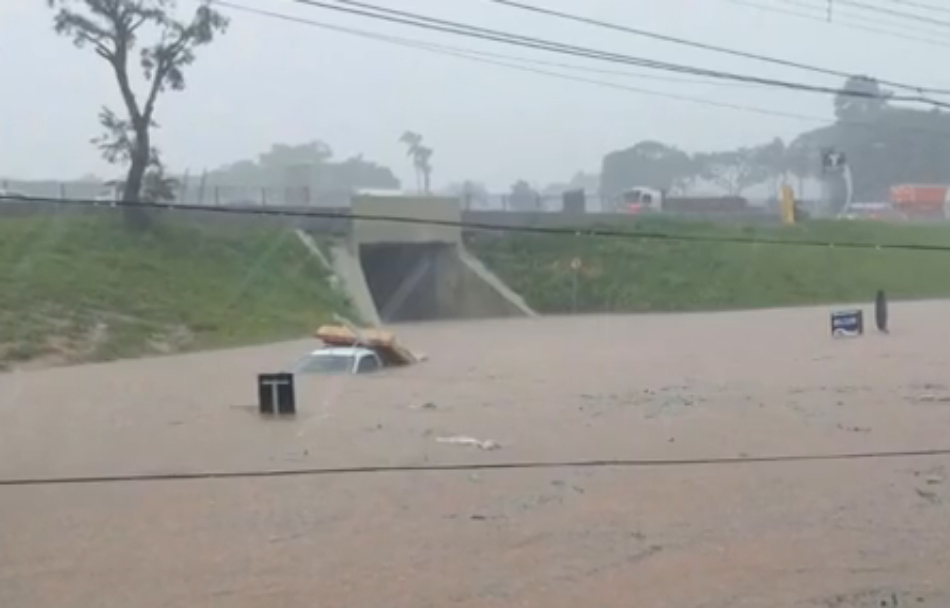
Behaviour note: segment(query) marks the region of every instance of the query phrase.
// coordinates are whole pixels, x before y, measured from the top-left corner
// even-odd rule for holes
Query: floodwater
[[[38,486],[0,486],[0,606],[7,608],[301,607],[427,608],[615,606],[619,607],[950,606],[950,457],[886,459],[420,472]],[[405,343],[431,357],[425,364],[375,376],[307,379],[298,385],[299,416],[293,421],[261,420],[255,413],[255,374],[286,366],[313,344],[308,341],[211,353],[0,375],[0,479],[333,467],[639,459],[680,460],[904,451],[950,448],[950,303],[891,304],[891,334],[835,341],[829,337],[828,308],[710,314],[577,317],[418,325],[399,329]],[[497,450],[443,441],[459,435],[496,443]]]

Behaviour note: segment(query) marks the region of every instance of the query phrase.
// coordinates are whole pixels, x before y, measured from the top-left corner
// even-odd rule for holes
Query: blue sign
[[[831,331],[832,337],[838,338],[843,337],[855,337],[863,335],[864,330],[863,315],[863,311],[859,310],[850,310],[848,311],[840,311],[831,313]]]

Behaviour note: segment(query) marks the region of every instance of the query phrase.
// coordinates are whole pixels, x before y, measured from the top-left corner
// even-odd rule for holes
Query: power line
[[[333,5],[313,0],[290,0],[297,3],[322,9],[462,36],[551,52],[655,69],[765,85],[804,92],[847,96],[852,97],[931,104],[937,107],[950,108],[950,104],[918,95],[886,95],[814,85],[707,69],[635,57],[541,39],[429,17],[405,11],[400,11],[351,0],[335,0],[342,4],[356,6],[361,8]]]
[[[899,28],[895,30],[879,30],[893,33],[899,36],[906,36],[908,32],[912,33],[938,37],[938,40],[928,39],[933,42],[940,42],[939,38],[945,36],[947,32],[911,25],[894,19],[876,18],[865,13],[857,10],[835,5],[834,20],[829,22],[822,16],[816,20],[835,25],[857,22],[874,26],[882,26],[890,28]],[[823,0],[819,0],[821,5],[817,6],[804,0],[775,0],[783,4],[817,12],[824,16]],[[846,22],[842,17],[847,18]]]
[[[906,35],[907,33],[922,34],[930,36],[937,36],[939,43],[939,38],[945,36],[947,32],[936,29],[931,29],[904,23],[894,19],[878,18],[846,7],[836,6],[832,25],[855,22],[898,29],[894,30],[881,30],[894,32],[898,35]],[[822,11],[822,9],[802,0],[776,0],[784,4],[814,10]],[[847,22],[843,21],[841,17],[848,18]]]
[[[636,77],[641,75],[626,72],[592,69],[581,66],[509,56],[470,49],[441,45],[344,27],[239,5],[223,0],[219,0],[217,4],[236,10],[352,35],[364,38],[463,59],[480,63],[598,87],[698,104],[713,107],[822,124],[829,122],[824,117],[787,112],[754,106],[730,103],[636,87],[555,72],[509,63],[511,61],[621,76]],[[694,81],[703,84],[724,86],[755,87],[760,86],[746,83]],[[687,82],[681,79],[668,79],[654,75],[655,78],[677,82]],[[493,58],[504,59],[499,61]]]
[[[950,14],[950,7],[938,6],[912,0],[890,0],[896,4],[900,4],[915,8],[946,14]]]
[[[950,245],[903,243],[882,244],[857,242],[840,242],[810,239],[765,239],[750,237],[688,234],[635,230],[622,230],[591,227],[573,227],[569,228],[507,225],[467,220],[445,220],[295,208],[278,208],[225,205],[213,206],[179,203],[108,201],[84,199],[64,199],[0,195],[0,202],[27,204],[34,203],[84,207],[156,209],[166,211],[195,211],[209,213],[271,217],[302,218],[348,221],[354,220],[387,222],[403,224],[451,227],[477,231],[584,237],[653,240],[676,242],[724,243],[731,244],[873,250],[877,251],[890,250],[950,252]],[[638,219],[631,215],[631,220]]]
[[[404,19],[412,19],[437,26],[445,26],[464,29],[460,34],[469,35],[473,32],[480,34],[499,35],[533,43],[558,46],[560,51],[550,48],[544,49],[556,52],[567,51],[597,54],[599,59],[626,62],[632,61],[658,69],[671,70],[750,82],[802,91],[868,98],[890,99],[900,101],[929,103],[941,107],[950,107],[947,103],[936,101],[920,96],[881,95],[860,91],[853,91],[739,74],[662,62],[612,53],[571,45],[566,45],[548,40],[528,37],[426,16],[406,11],[394,10],[355,0],[334,0],[339,4],[357,7],[364,10],[355,12],[371,18],[386,18],[405,23]],[[324,3],[313,0],[292,0],[296,3],[342,10],[349,13],[341,7],[330,7]],[[408,24],[423,26],[417,21]],[[365,13],[366,9],[377,13]]]
[[[592,25],[598,27],[677,44],[754,60],[842,78],[849,78],[854,74],[846,72],[762,55],[689,40],[599,20],[511,0],[485,0],[491,3],[534,13],[555,17],[560,19]],[[934,89],[875,78],[880,83],[892,87],[921,92],[929,92],[950,93],[947,89]]]
[[[475,62],[562,80],[625,92],[651,96],[731,110],[819,124],[827,123],[828,119],[816,116],[687,96],[581,77],[508,63],[512,61],[554,66],[575,70],[587,70],[581,66],[516,57],[470,49],[434,44],[413,39],[381,34],[273,12],[234,4],[225,0],[217,0],[217,4],[235,10],[356,36],[380,42],[384,42]],[[917,132],[931,136],[950,138],[950,132],[911,126],[889,125],[884,126],[855,120],[838,119],[837,124],[877,130]],[[634,76],[626,72],[593,69],[599,73],[607,73],[624,76]],[[735,86],[758,86],[749,84],[713,82],[708,84]],[[505,59],[507,61],[496,61],[485,57]]]
[[[917,42],[943,48],[950,48],[950,44],[937,40],[911,36],[901,32],[848,22],[837,19],[832,23],[828,24],[825,18],[814,13],[805,13],[757,3],[751,0],[723,0],[730,3],[770,13],[800,18],[848,29],[886,36],[904,41]],[[791,6],[815,10],[819,8],[792,0],[778,0],[785,4]],[[862,23],[881,23],[862,17]],[[913,30],[919,32],[923,33],[923,30]]]
[[[886,15],[902,19],[946,27],[950,27],[950,21],[947,21],[939,19],[887,8],[880,6],[870,4],[856,0],[833,0],[837,3],[846,6],[850,6],[859,10]]]
[[[920,32],[931,35],[942,36],[946,35],[946,28],[950,26],[950,21],[945,21],[915,13],[897,10],[859,0],[828,0],[828,5],[834,5],[834,22],[840,22],[840,15],[876,24],[909,29],[909,31]],[[793,5],[825,14],[826,0],[815,0],[818,5],[802,0],[775,0],[784,4]],[[932,26],[938,29],[923,29],[918,26],[913,29],[906,21]],[[867,16],[868,14],[884,16],[876,19]],[[849,9],[854,12],[845,13],[842,9]]]
[[[238,11],[314,27],[382,42],[443,54],[455,56],[468,55],[534,65],[552,67],[598,74],[682,84],[695,84],[707,86],[762,89],[762,85],[735,82],[681,78],[627,71],[614,70],[502,54],[469,48],[446,45],[352,28],[251,7],[235,4],[227,0],[217,0],[216,4]],[[663,95],[663,93],[637,89],[632,89],[647,94]],[[700,98],[683,98],[700,103],[708,101]],[[824,118],[813,117],[824,122]],[[517,67],[498,63],[507,67]],[[544,73],[550,76],[554,73]]]
[[[0,487],[142,483],[272,478],[451,472],[574,469],[637,468],[670,468],[803,463],[945,457],[950,455],[950,449],[885,451],[849,453],[682,459],[620,459],[565,461],[535,461],[416,465],[392,465],[231,471],[182,473],[78,476],[72,477],[23,478],[0,479]]]

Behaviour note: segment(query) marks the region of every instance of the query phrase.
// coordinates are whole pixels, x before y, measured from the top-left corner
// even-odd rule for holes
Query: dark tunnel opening
[[[452,246],[441,243],[376,243],[360,245],[360,261],[367,284],[381,320],[385,323],[396,322],[408,322],[441,319],[445,317],[439,291],[439,258]]]

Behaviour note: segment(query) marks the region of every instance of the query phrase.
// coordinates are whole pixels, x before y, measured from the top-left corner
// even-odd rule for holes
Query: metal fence
[[[313,207],[325,209],[343,210],[350,207],[351,191],[315,191],[307,187],[289,186],[261,186],[210,184],[199,179],[192,178],[185,181],[177,190],[175,203],[204,206],[281,207],[290,208]],[[565,213],[563,196],[559,194],[538,195],[529,200],[522,196],[515,200],[509,194],[496,194],[469,196],[459,196],[463,211],[490,217],[501,224],[532,225],[538,222],[549,223],[543,216],[565,215],[565,221],[576,222],[572,213]],[[59,200],[112,200],[115,195],[105,183],[88,181],[32,181],[0,180],[0,190],[31,197]],[[723,222],[778,223],[778,211],[768,204],[758,204],[744,212],[724,214],[691,213],[680,216],[692,219]],[[584,213],[594,216],[591,220],[608,222],[627,215],[596,194],[586,193]],[[561,219],[551,217],[550,222],[560,226]],[[17,209],[16,214],[26,213],[25,209]]]
[[[349,205],[350,191],[314,191],[306,187],[247,186],[243,185],[216,185],[187,182],[176,190],[176,202],[189,204],[213,206],[217,205],[322,206],[338,207]],[[98,182],[35,181],[1,180],[0,191],[28,197],[63,200],[108,200],[115,197],[113,189],[106,184]]]
[[[224,205],[348,207],[352,193],[348,190],[329,191],[312,189],[305,186],[268,186],[207,183],[192,177],[180,185],[176,192],[176,202],[209,206]],[[0,190],[29,197],[65,200],[107,200],[115,196],[110,187],[102,182],[82,181],[40,181],[0,180]],[[473,211],[504,211],[519,212],[556,213],[564,211],[563,200],[561,194],[550,194],[538,195],[532,199],[514,198],[508,194],[495,194],[472,196],[461,194],[459,198],[463,209]],[[587,211],[593,213],[614,211],[598,195],[588,194],[586,203]]]

